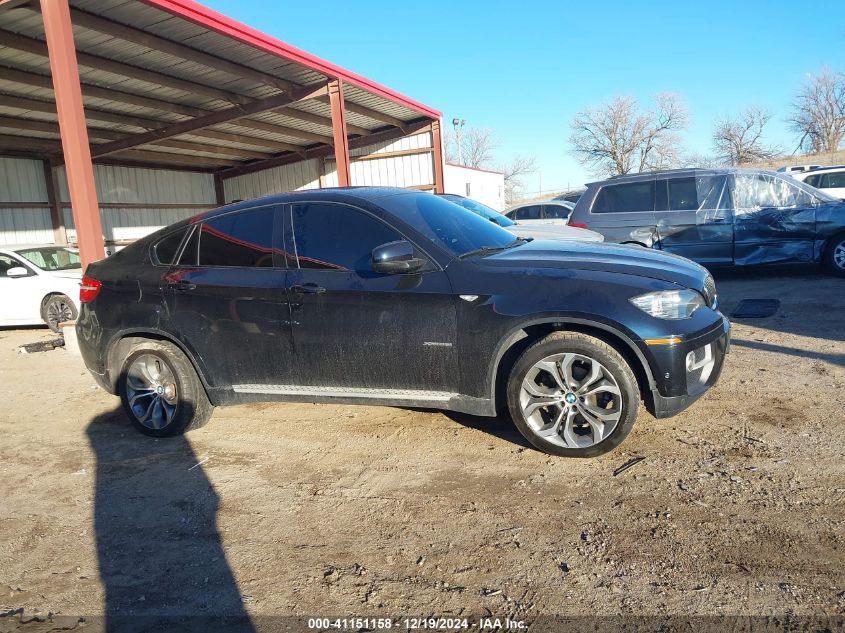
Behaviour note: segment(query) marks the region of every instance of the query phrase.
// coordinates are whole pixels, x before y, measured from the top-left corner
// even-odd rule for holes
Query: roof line
[[[492,169],[462,165],[457,163],[447,162],[446,161],[446,165],[460,168],[489,173],[501,175],[504,175],[504,172]]]
[[[340,79],[432,118],[439,119],[442,113],[382,85],[297,48],[192,0],[142,0],[145,4],[172,14],[267,52],[300,64],[326,75],[333,79]]]

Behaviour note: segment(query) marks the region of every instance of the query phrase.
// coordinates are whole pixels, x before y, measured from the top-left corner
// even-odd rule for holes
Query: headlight
[[[658,291],[645,294],[629,299],[633,304],[647,313],[657,318],[677,320],[689,318],[697,309],[706,305],[704,298],[697,292],[685,288],[685,290],[676,290]]]

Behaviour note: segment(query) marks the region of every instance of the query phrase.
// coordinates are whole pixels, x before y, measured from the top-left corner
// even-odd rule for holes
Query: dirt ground
[[[578,460],[549,457],[529,447],[507,421],[394,408],[266,403],[217,410],[210,424],[180,440],[151,440],[134,433],[119,411],[119,401],[96,387],[79,360],[63,350],[20,355],[18,346],[51,337],[45,329],[0,330],[0,613],[32,615],[247,615],[257,624],[263,616],[300,615],[419,616],[488,615],[531,619],[542,615],[637,614],[845,615],[845,466],[845,280],[824,276],[813,268],[725,273],[717,276],[723,308],[728,312],[743,298],[779,298],[781,309],[771,318],[734,322],[732,349],[719,385],[689,410],[671,420],[655,421],[643,410],[634,431],[619,449],[598,459]],[[635,455],[646,459],[615,477],[613,471]]]

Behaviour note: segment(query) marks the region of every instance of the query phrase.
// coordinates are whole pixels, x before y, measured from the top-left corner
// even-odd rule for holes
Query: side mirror
[[[26,268],[22,266],[18,266],[8,269],[6,272],[7,277],[16,278],[25,277],[30,274]]]
[[[389,274],[404,274],[416,272],[425,265],[425,260],[416,257],[412,244],[404,240],[400,240],[378,246],[372,251],[371,266],[374,272]]]

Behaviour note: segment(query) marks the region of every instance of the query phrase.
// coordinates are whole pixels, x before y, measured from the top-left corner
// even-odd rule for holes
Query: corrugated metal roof
[[[90,128],[106,130],[99,137],[92,132],[92,145],[117,141],[116,132],[132,135],[260,99],[278,95],[292,87],[321,85],[336,77],[344,80],[345,100],[356,112],[346,111],[347,124],[359,135],[383,129],[393,123],[418,121],[421,114],[430,118],[440,114],[384,87],[278,41],[188,0],[70,0],[84,101]],[[167,153],[168,163],[177,161],[209,167],[217,158],[222,166],[331,142],[331,110],[327,101],[312,99],[184,133],[171,139],[191,143],[190,149],[147,144],[134,146],[141,152]],[[57,139],[43,123],[56,123],[51,89],[43,84],[50,71],[41,15],[26,5],[0,12],[0,65],[18,71],[17,80],[5,78],[0,67],[0,116],[21,118],[19,129],[4,123],[0,133],[9,137]],[[113,157],[126,156],[136,150],[116,149]],[[32,155],[45,156],[44,142]],[[214,148],[227,147],[227,156]],[[23,72],[37,77],[20,78]]]

